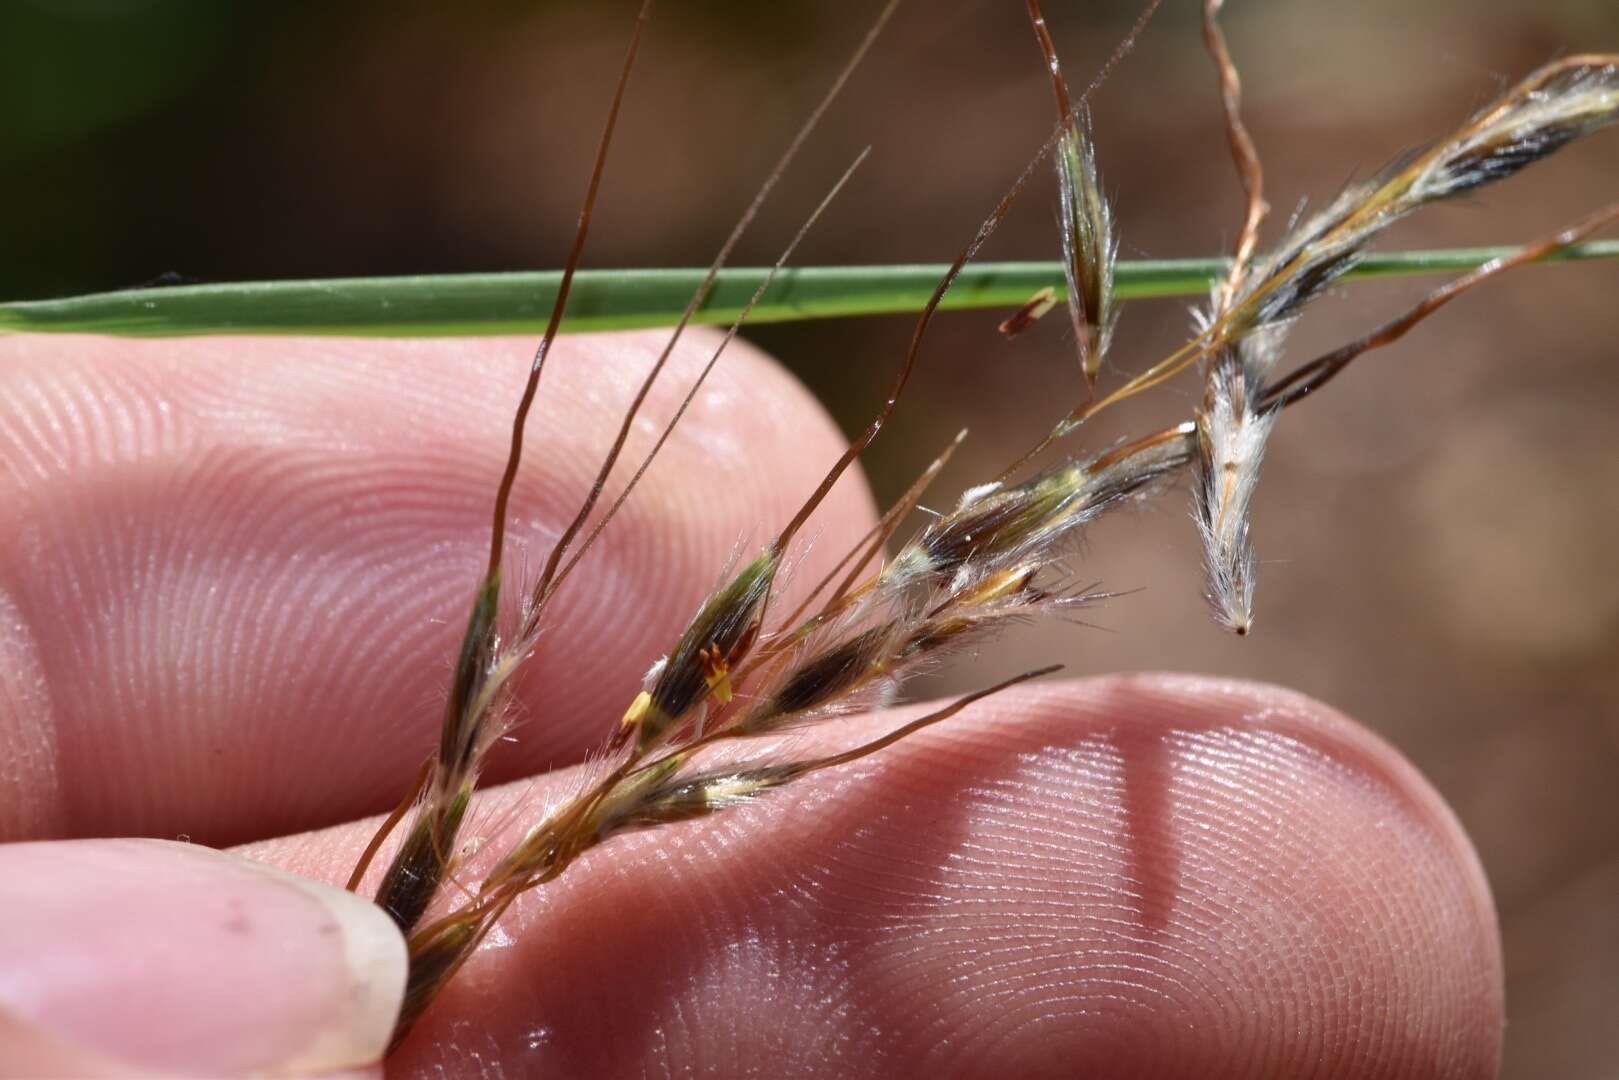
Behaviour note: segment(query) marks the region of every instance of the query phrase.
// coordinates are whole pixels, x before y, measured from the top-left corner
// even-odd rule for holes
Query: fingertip
[[[1504,1024],[1501,944],[1494,904],[1477,855],[1455,815],[1424,777],[1388,743],[1342,714],[1293,690],[1238,680],[1148,673],[1044,684],[994,701],[971,723],[940,732],[883,781],[897,800],[931,782],[965,793],[990,787],[1017,793],[987,804],[971,828],[977,856],[1002,883],[1005,921],[1039,929],[1050,946],[1041,961],[1024,967],[1027,1028],[1019,1029],[1014,1008],[998,1007],[982,1045],[1033,1048],[1066,1041],[1070,1059],[1118,1075],[1304,1075],[1488,1077],[1498,1070]],[[1052,905],[1077,896],[1080,914],[1031,919],[1016,912],[1043,897]],[[960,877],[957,892],[985,897],[986,877]],[[1002,953],[1024,964],[1029,943],[1016,935]],[[1012,753],[1021,761],[1013,781],[992,764]]]
[[[0,834],[12,838],[136,832],[230,842],[341,821],[390,806],[432,745],[456,641],[488,550],[491,508],[533,342],[517,339],[360,340],[257,338],[126,340],[66,336],[0,339],[0,439],[18,466],[0,486],[0,509],[29,525],[0,543],[0,746],[20,763],[18,779],[0,794]],[[577,760],[599,743],[651,662],[670,646],[731,555],[763,541],[790,516],[847,444],[829,417],[796,380],[757,349],[736,341],[615,524],[558,596],[529,676],[519,683],[526,722],[497,750],[488,775],[506,779]],[[532,577],[583,497],[635,389],[666,341],[660,331],[559,338],[545,373],[510,518],[508,580]],[[719,339],[710,331],[689,332],[636,424],[609,497],[643,457]],[[869,490],[855,469],[830,494],[799,577],[811,582],[876,520]]]
[[[1237,682],[1151,675],[1050,684],[1011,693],[864,762],[706,823],[647,834],[605,852],[512,923],[518,945],[445,1004],[458,1012],[496,988],[547,1018],[558,1059],[605,1074],[633,1068],[638,1054],[680,1054],[741,1073],[769,1062],[801,1071],[837,1066],[859,1075],[1319,1075],[1486,1077],[1497,1068],[1501,1031],[1501,965],[1493,907],[1466,837],[1430,786],[1384,742],[1331,710],[1289,691]],[[896,719],[856,719],[818,729],[798,752],[849,742]],[[530,967],[567,975],[562,997],[521,974]],[[819,1056],[827,1038],[844,1040],[836,1062]]]
[[[716,1075],[765,1070],[863,1075],[1488,1077],[1499,1067],[1502,1027],[1502,966],[1495,912],[1475,854],[1453,815],[1423,778],[1384,741],[1327,707],[1279,687],[1187,676],[1134,675],[1038,685],[1010,692],[878,754],[721,816],[616,840],[516,906],[500,929],[502,948],[483,950],[414,1032],[397,1064],[429,1072],[475,1043],[492,1055],[584,1075],[625,1075],[670,1058],[709,1063]],[[900,714],[832,721],[807,733],[792,753],[815,754],[871,737],[904,718]],[[303,841],[297,857],[341,860],[339,836]]]

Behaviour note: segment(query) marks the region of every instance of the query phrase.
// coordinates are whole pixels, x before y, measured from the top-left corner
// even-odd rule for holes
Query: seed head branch
[[[1619,221],[1619,202],[1595,212],[1579,222],[1511,255],[1496,259],[1436,289],[1406,313],[1359,339],[1301,366],[1265,389],[1258,404],[1263,413],[1272,414],[1293,405],[1324,385],[1361,355],[1399,340],[1419,323],[1456,298],[1506,271],[1554,256]]]
[[[1348,189],[1321,212],[1294,229],[1275,254],[1256,265],[1232,307],[1190,341],[1103,398],[1077,406],[1003,475],[1011,475],[1103,410],[1169,380],[1193,364],[1262,325],[1287,320],[1352,267],[1367,243],[1385,228],[1424,205],[1460,194],[1513,174],[1580,137],[1611,123],[1619,112],[1619,56],[1595,54],[1565,58],[1530,75],[1444,140],[1372,183]]]
[[[1223,311],[1242,282],[1257,247],[1260,226],[1269,209],[1263,194],[1263,169],[1257,150],[1241,116],[1241,84],[1239,72],[1230,54],[1218,17],[1225,0],[1204,0],[1202,21],[1204,44],[1217,70],[1228,142],[1246,198],[1245,215],[1235,248],[1232,267],[1217,299],[1216,311]]]
[[[699,374],[693,381],[675,412],[664,426],[658,438],[636,469],[626,487],[619,494],[556,579],[556,585],[566,579],[623,507],[680,423],[726,349],[736,338],[753,309],[765,294],[804,238],[870,154],[870,147],[861,151],[806,219],[733,322]],[[530,614],[528,630],[536,629],[540,606],[537,602]]]
[[[493,516],[491,546],[486,578],[496,576],[501,565],[508,504],[521,461],[526,420],[535,398],[546,358],[559,330],[574,276],[581,259],[617,121],[646,24],[651,15],[655,0],[643,0],[634,28],[599,144],[575,234],[568,253],[548,324],[532,360],[530,374],[514,417],[508,460],[498,488]]]
[[[716,278],[738,243],[821,120],[872,47],[902,0],[889,0],[808,118],[804,121],[732,229],[677,322],[664,347],[624,415],[613,444],[605,456],[584,502],[552,549],[533,591],[532,607],[535,619],[542,608],[564,553],[583,526],[603,492],[645,398],[657,380],[689,322],[711,292]],[[620,504],[644,471],[643,466],[618,500]],[[599,528],[591,533],[591,541],[601,532]],[[756,294],[749,309],[760,297]]]

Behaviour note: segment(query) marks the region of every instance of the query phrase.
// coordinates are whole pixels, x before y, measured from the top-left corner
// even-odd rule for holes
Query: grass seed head
[[[888,421],[917,361],[923,336],[946,290],[1002,220],[1045,154],[1054,151],[1061,188],[1065,278],[1086,381],[1093,384],[1116,322],[1111,283],[1118,241],[1099,177],[1084,96],[1070,101],[1037,0],[1026,0],[1058,100],[1059,126],[952,265],[925,306],[885,403],[773,542],[706,600],[628,710],[602,771],[515,844],[463,904],[423,928],[415,928],[456,870],[457,838],[478,778],[479,761],[501,728],[507,685],[527,653],[546,601],[594,540],[594,531],[563,565],[563,549],[589,516],[648,386],[635,400],[579,514],[549,559],[515,643],[502,644],[496,630],[505,509],[521,454],[522,429],[578,258],[630,63],[626,60],[557,302],[514,422],[512,448],[497,496],[489,567],[476,599],[450,691],[439,749],[420,782],[421,800],[377,895],[409,937],[411,964],[401,1035],[519,894],[559,876],[580,854],[620,833],[702,817],[753,799],[822,769],[853,762],[956,714],[976,700],[1056,669],[1033,671],[967,696],[842,752],[809,759],[778,748],[773,760],[718,766],[700,763],[711,744],[838,714],[946,653],[1016,620],[1065,612],[1102,596],[1073,586],[1061,561],[1084,524],[1190,466],[1211,604],[1219,621],[1242,634],[1251,626],[1254,567],[1248,515],[1269,433],[1281,409],[1327,381],[1354,356],[1394,339],[1434,308],[1503,267],[1482,271],[1362,341],[1271,382],[1290,320],[1352,265],[1375,234],[1413,209],[1502,178],[1615,118],[1619,88],[1613,57],[1574,57],[1538,71],[1433,148],[1344,193],[1284,237],[1275,254],[1248,265],[1264,210],[1257,156],[1237,114],[1237,76],[1214,21],[1221,0],[1204,0],[1205,35],[1219,68],[1229,134],[1249,201],[1235,264],[1197,338],[1099,400],[1090,398],[996,481],[969,489],[954,511],[930,523],[884,565],[879,552],[921,492],[921,481],[847,557],[848,577],[807,620],[798,611],[774,628],[765,626],[783,555],[841,474],[852,466]],[[1019,479],[1032,458],[1101,409],[1149,388],[1202,361],[1206,392],[1192,420]],[[1020,326],[1037,317],[1052,298],[1037,295],[1015,319]],[[890,0],[856,53],[858,60],[895,6]],[[1151,0],[1115,58],[1127,50],[1158,2]],[[1587,232],[1619,216],[1616,208],[1581,225]],[[1547,243],[1542,254],[1576,241],[1572,230]]]

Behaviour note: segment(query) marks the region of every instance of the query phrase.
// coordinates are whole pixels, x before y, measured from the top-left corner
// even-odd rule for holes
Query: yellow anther
[[[703,676],[712,694],[722,705],[729,704],[732,698],[732,689],[729,677],[730,670],[725,658],[716,645],[698,652],[703,668]]]
[[[643,690],[635,698],[621,719],[621,730],[626,732],[640,726],[652,707],[652,700],[649,691]]]

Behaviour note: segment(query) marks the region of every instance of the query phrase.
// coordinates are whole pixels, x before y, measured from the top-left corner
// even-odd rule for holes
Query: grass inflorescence
[[[584,852],[623,834],[711,815],[877,751],[960,712],[979,699],[1057,669],[1042,667],[973,693],[842,752],[811,757],[765,737],[891,700],[905,680],[1015,622],[1063,617],[1108,598],[1070,569],[1085,527],[1122,504],[1162,492],[1190,472],[1193,521],[1202,541],[1209,601],[1217,622],[1242,635],[1253,627],[1256,560],[1249,515],[1268,438],[1282,415],[1367,352],[1395,340],[1451,299],[1513,267],[1568,251],[1619,216],[1612,206],[1537,244],[1487,263],[1431,294],[1408,313],[1359,339],[1283,373],[1287,334],[1315,297],[1355,268],[1383,229],[1422,208],[1509,176],[1619,116],[1619,56],[1573,56],[1537,71],[1425,149],[1287,226],[1270,251],[1260,249],[1267,208],[1260,157],[1241,119],[1240,80],[1218,22],[1221,0],[1203,2],[1203,37],[1218,77],[1228,139],[1246,197],[1237,238],[1191,340],[1114,388],[1102,386],[1100,359],[1116,340],[1117,231],[1102,182],[1084,93],[1071,95],[1038,0],[1026,4],[1057,107],[1053,132],[943,274],[925,303],[881,409],[771,539],[727,574],[625,704],[591,780],[527,830],[479,880],[465,880],[462,835],[487,751],[507,729],[512,678],[529,658],[554,598],[635,489],[662,438],[603,512],[597,510],[642,403],[684,328],[703,306],[738,238],[898,4],[892,0],[784,154],[693,294],[581,503],[515,613],[501,611],[507,505],[522,460],[526,423],[588,234],[616,120],[652,4],[645,0],[617,86],[575,237],[512,429],[508,464],[495,493],[487,567],[475,586],[445,708],[440,746],[354,871],[355,888],[394,830],[401,830],[374,895],[408,937],[411,965],[401,1037],[519,896],[565,873]],[[1060,198],[1059,244],[1079,367],[1074,403],[1039,442],[999,475],[971,488],[885,557],[884,551],[960,439],[950,446],[796,610],[777,611],[785,568],[827,493],[880,434],[899,403],[945,294],[1010,210],[1032,175],[1047,161],[1057,170]],[[1037,463],[1101,412],[1190,370],[1199,370],[1204,387],[1192,415],[1173,426]],[[1056,305],[1052,292],[1037,294],[1002,327],[1013,334]],[[748,313],[747,304],[686,395],[689,402]],[[1157,4],[1152,3],[1113,57],[1126,53]],[[800,229],[776,266],[783,268],[804,231]]]

